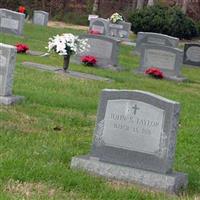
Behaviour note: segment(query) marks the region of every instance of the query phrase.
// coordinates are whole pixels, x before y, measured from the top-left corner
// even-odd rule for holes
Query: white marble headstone
[[[17,53],[16,47],[9,45],[1,43],[0,44],[0,105],[2,104],[7,105],[15,103],[23,99],[23,97],[17,96],[13,96],[12,94],[13,80],[13,76],[15,67],[16,57],[16,51]]]
[[[0,32],[10,33],[18,35],[21,35],[23,33],[23,29],[25,21],[25,15],[21,13],[12,11],[10,10],[4,9],[0,9]]]

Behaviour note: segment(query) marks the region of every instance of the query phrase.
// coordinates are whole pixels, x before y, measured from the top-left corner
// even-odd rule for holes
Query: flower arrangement
[[[94,66],[95,65],[97,61],[95,57],[93,56],[88,55],[86,56],[85,56],[81,58],[81,62],[88,66]]]
[[[26,53],[29,49],[28,45],[24,44],[17,44],[15,45],[17,49],[17,53]]]
[[[108,19],[113,23],[117,23],[121,21],[123,21],[123,17],[119,14],[117,13],[116,13],[112,14],[112,16]]]
[[[164,76],[163,72],[159,69],[155,67],[151,67],[145,70],[145,74],[147,74],[155,78],[160,79],[164,78]]]
[[[28,14],[25,7],[23,6],[19,6],[18,8],[18,12],[26,15],[24,16],[27,18],[28,18]]]
[[[86,48],[89,48],[89,46],[86,39],[78,39],[78,37],[70,33],[65,33],[65,34],[53,36],[53,38],[49,38],[48,46],[47,48],[49,53],[53,51],[54,52],[62,56],[64,56],[64,64],[63,68],[65,73],[68,68],[69,64],[70,56],[77,53],[78,52],[82,53],[81,52],[85,51]]]
[[[26,12],[26,8],[23,6],[19,6],[18,11],[20,13],[21,13],[25,14]]]
[[[101,33],[99,31],[91,30],[90,29],[89,34],[94,35],[101,35]]]
[[[70,56],[77,53],[77,51],[82,52],[86,49],[87,45],[87,40],[79,39],[78,38],[78,37],[70,33],[65,33],[67,34],[57,35],[52,38],[49,38],[48,47],[48,52],[54,51],[54,52],[58,53],[58,54],[63,56],[68,55]]]

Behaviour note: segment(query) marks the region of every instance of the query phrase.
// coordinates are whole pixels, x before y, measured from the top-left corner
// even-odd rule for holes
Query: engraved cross
[[[136,105],[131,108],[134,109],[134,114],[135,116],[138,109],[139,111],[139,109],[136,104],[134,104]]]

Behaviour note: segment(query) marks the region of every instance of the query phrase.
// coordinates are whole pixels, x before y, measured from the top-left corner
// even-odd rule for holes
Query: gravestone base
[[[178,82],[183,82],[189,80],[185,77],[179,76],[180,77],[176,76],[170,76],[165,74],[164,79],[169,80],[170,80]],[[144,74],[144,72],[137,69],[135,71],[136,74]]]
[[[185,77],[169,76],[167,76],[163,78],[165,78],[165,79],[179,82],[183,82],[187,80],[187,78]]]
[[[73,157],[71,163],[71,168],[84,170],[96,175],[106,177],[106,178],[118,180],[128,182],[132,182],[136,184],[145,186],[154,189],[177,194],[183,190],[187,187],[188,180],[187,175],[183,173],[179,173],[161,174],[155,172],[132,168],[124,166],[116,165],[104,162],[98,161],[100,160],[96,157],[85,156],[82,156],[78,157]]]
[[[9,105],[17,103],[22,101],[23,99],[24,101],[24,97],[22,96],[0,96],[0,105]]]

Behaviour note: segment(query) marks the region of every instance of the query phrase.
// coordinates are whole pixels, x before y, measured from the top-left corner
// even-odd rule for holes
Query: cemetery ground
[[[63,75],[24,67],[21,62],[27,61],[56,66],[62,66],[63,62],[62,58],[56,55],[45,57],[18,54],[17,58],[14,83],[14,94],[25,96],[25,101],[20,104],[0,107],[0,200],[13,199],[70,199],[82,200],[105,199],[105,200],[132,199],[200,199],[200,101],[200,72],[199,68],[183,67],[182,74],[188,78],[187,82],[180,83],[164,80],[158,80],[132,73],[139,65],[139,56],[132,56],[132,47],[121,45],[120,54],[120,65],[124,67],[124,71],[120,72],[102,69],[98,69],[70,63],[70,69],[76,71],[93,74],[115,80],[110,82],[87,80],[67,77]],[[103,88],[119,89],[142,90],[151,92],[181,103],[181,111],[174,167],[174,170],[188,173],[189,177],[189,183],[187,191],[178,197],[154,192],[134,185],[111,181],[91,176],[86,173],[69,169],[72,156],[83,155],[89,153],[92,142],[92,136],[95,126],[96,114],[100,93]],[[24,36],[17,36],[0,34],[1,42],[8,44],[24,43],[29,45],[30,49],[45,52],[45,46],[47,46],[48,38],[54,35],[69,32],[76,34],[84,33],[84,31],[72,29],[55,28],[35,26],[31,24],[25,24]]]

